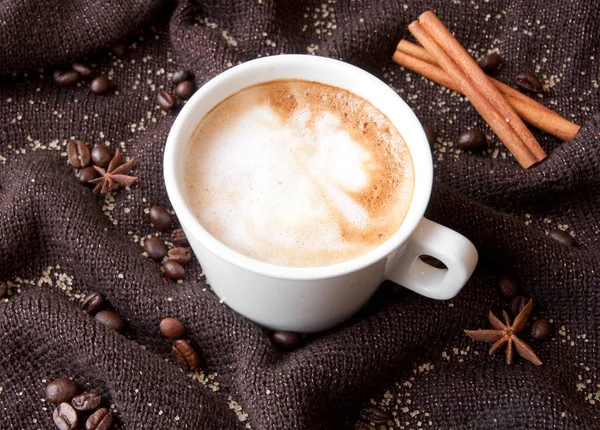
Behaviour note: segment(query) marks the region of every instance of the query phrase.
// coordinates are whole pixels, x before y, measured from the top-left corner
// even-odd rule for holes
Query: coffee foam
[[[414,175],[411,157],[400,134],[387,118],[367,101],[345,90],[313,82],[294,80],[281,80],[249,87],[221,102],[201,120],[189,141],[184,168],[187,198],[190,208],[204,228],[221,242],[247,256],[278,265],[302,267],[324,266],[350,260],[375,248],[395,233],[404,219],[412,198]]]

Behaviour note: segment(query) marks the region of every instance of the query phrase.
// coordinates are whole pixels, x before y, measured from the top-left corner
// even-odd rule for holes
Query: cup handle
[[[386,278],[411,290],[427,297],[440,300],[450,299],[458,293],[472,275],[478,260],[478,253],[473,243],[460,234],[448,228],[427,219],[423,218],[408,240],[407,246],[397,262],[395,262],[386,274]],[[422,255],[428,255],[436,258],[446,265],[447,269],[437,268],[430,265],[417,258]]]

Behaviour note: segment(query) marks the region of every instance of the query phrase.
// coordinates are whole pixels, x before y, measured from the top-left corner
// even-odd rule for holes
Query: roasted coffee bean
[[[479,67],[488,75],[492,75],[496,73],[500,70],[502,66],[504,61],[502,57],[497,53],[491,53],[481,58],[478,62]]]
[[[298,334],[293,332],[285,331],[275,331],[272,336],[272,342],[279,347],[287,351],[292,351],[298,348],[300,344],[300,338]]]
[[[67,378],[58,378],[49,383],[46,387],[45,390],[46,399],[52,403],[59,404],[57,403],[70,402],[73,397],[79,393],[79,387],[74,382]]]
[[[82,77],[87,78],[91,77],[93,73],[92,69],[87,65],[82,63],[75,63],[73,64],[72,65],[72,69],[81,75]]]
[[[167,253],[168,249],[164,241],[157,237],[152,237],[144,240],[144,246],[143,244],[144,249],[148,255],[148,257],[155,261],[160,261]]]
[[[6,282],[0,282],[0,299],[3,299],[8,293],[8,286]]]
[[[423,129],[426,135],[429,145],[433,147],[433,146],[437,139],[437,134],[432,126],[428,124],[423,124]]]
[[[193,79],[192,78],[192,74],[188,71],[181,70],[179,71],[174,72],[171,79],[172,79],[173,84],[177,85],[184,81]]]
[[[488,144],[487,137],[481,131],[474,129],[463,132],[459,135],[457,143],[458,147],[462,150],[479,151],[487,148]]]
[[[172,95],[168,92],[164,90],[160,90],[157,95],[156,100],[159,107],[165,111],[170,111],[175,107],[176,103],[176,101]]]
[[[542,82],[538,79],[536,75],[530,72],[521,72],[516,76],[515,81],[516,84],[521,90],[537,93],[543,92],[543,86]]]
[[[175,261],[171,260],[167,260],[163,265],[163,269],[165,276],[173,280],[179,280],[184,278],[185,274],[185,270],[181,264]]]
[[[166,231],[170,229],[172,224],[172,217],[170,213],[164,208],[159,206],[152,206],[149,211],[149,217],[150,221],[155,228],[162,231]]]
[[[67,145],[67,152],[68,160],[72,167],[79,169],[86,167],[90,161],[90,152],[88,147],[86,143],[80,140],[71,140]]]
[[[69,70],[65,71],[58,70],[53,73],[54,82],[60,86],[71,86],[76,84],[79,80],[80,76],[76,71]]]
[[[375,430],[377,429],[369,424],[362,422],[358,422],[354,428],[354,430]]]
[[[554,229],[549,231],[548,235],[549,237],[557,242],[567,246],[574,246],[575,244],[575,239],[568,232],[558,229]]]
[[[530,331],[530,335],[532,339],[537,340],[542,340],[546,338],[550,335],[552,327],[550,321],[547,319],[540,319],[535,321],[532,326]]]
[[[183,324],[177,319],[168,317],[161,320],[160,325],[160,330],[163,335],[170,339],[175,340],[182,338],[185,332],[185,328]]]
[[[120,43],[112,47],[112,52],[119,57],[125,54],[127,48],[125,44],[124,43]]]
[[[517,296],[518,292],[518,285],[515,279],[508,275],[504,275],[499,278],[498,283],[498,288],[503,297],[509,300],[513,299]]]
[[[79,428],[79,423],[77,413],[73,407],[68,403],[65,402],[60,404],[53,412],[53,420],[58,429],[63,430],[73,430]]]
[[[96,411],[91,415],[90,415],[85,424],[86,430],[108,430],[113,422],[114,416],[112,412],[105,408],[101,408]]]
[[[100,175],[99,174],[93,166],[89,166],[82,169],[78,170],[76,174],[76,178],[82,183],[86,183],[98,177]]]
[[[82,308],[87,314],[94,315],[105,307],[105,301],[104,296],[100,293],[93,291],[88,294],[84,299],[82,304]]]
[[[195,91],[195,87],[193,83],[194,82],[188,81],[187,80],[178,84],[175,89],[175,95],[180,98],[186,100],[190,98],[194,93]]]
[[[385,424],[391,419],[391,415],[388,411],[372,405],[369,405],[360,412],[360,419],[365,422],[372,423],[376,425]]]
[[[90,90],[95,94],[100,95],[105,94],[111,90],[112,84],[110,80],[104,76],[100,75],[93,79],[90,85]]]
[[[109,310],[103,310],[98,312],[95,316],[95,320],[109,328],[119,332],[123,330],[125,325],[123,320],[116,312]]]
[[[175,261],[180,264],[185,265],[191,260],[192,256],[191,250],[189,248],[181,247],[176,247],[168,251],[167,255],[169,259]]]
[[[525,307],[529,301],[530,300],[528,297],[522,296],[518,296],[513,299],[513,300],[511,304],[511,310],[514,316],[517,316]]]
[[[200,363],[200,359],[197,353],[191,345],[187,341],[180,339],[173,341],[172,349],[172,353],[178,362],[181,367],[186,371],[191,371],[195,370],[199,367]]]
[[[97,145],[92,148],[91,153],[91,159],[94,165],[103,168],[107,168],[113,156],[112,150],[108,147],[103,145]]]
[[[100,395],[94,392],[87,392],[76,396],[72,399],[71,404],[74,408],[80,411],[89,411],[94,410],[100,406],[102,399]]]
[[[175,245],[180,246],[185,246],[189,245],[189,243],[186,236],[184,232],[180,227],[172,232],[171,239],[171,240]]]

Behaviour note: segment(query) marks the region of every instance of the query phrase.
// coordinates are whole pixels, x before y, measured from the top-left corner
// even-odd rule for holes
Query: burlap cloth
[[[0,279],[10,283],[10,296],[0,302],[0,428],[52,429],[52,406],[43,400],[45,381],[69,375],[85,388],[99,390],[118,418],[119,427],[129,429],[335,429],[358,421],[359,411],[371,401],[386,405],[394,413],[393,428],[599,428],[600,396],[599,360],[600,290],[599,238],[600,164],[599,69],[600,5],[592,1],[348,1],[290,2],[269,0],[171,2],[144,0],[6,0],[0,3]],[[305,347],[289,354],[272,347],[268,333],[223,307],[204,282],[199,265],[193,261],[182,284],[165,283],[158,264],[143,257],[139,239],[155,233],[144,212],[154,203],[169,207],[162,176],[162,150],[175,113],[164,114],[154,103],[158,88],[172,89],[169,74],[181,68],[193,71],[198,85],[239,62],[277,53],[310,53],[342,59],[374,73],[395,88],[423,121],[432,124],[441,136],[434,150],[436,182],[427,216],[468,236],[480,250],[480,265],[460,296],[446,303],[387,287],[359,315],[338,328],[308,338]],[[406,25],[428,8],[434,9],[475,57],[497,48],[507,61],[498,78],[509,83],[520,70],[537,72],[549,89],[539,100],[584,127],[578,136],[566,144],[536,131],[550,157],[538,167],[523,171],[494,136],[490,150],[482,154],[460,153],[452,143],[461,131],[476,126],[493,135],[465,99],[395,65],[390,59],[397,42],[408,35]],[[507,304],[494,288],[498,274],[513,273],[522,282],[522,293],[534,298],[534,316],[552,318],[556,330],[549,340],[531,344],[545,364],[538,368],[522,359],[507,367],[503,354],[487,357],[488,345],[467,339],[462,329],[487,327],[487,309],[498,312]],[[72,138],[124,148],[126,155],[137,159],[138,184],[103,198],[77,182],[65,154],[66,142]],[[170,358],[170,344],[157,331],[163,316],[175,316],[185,323],[190,338],[202,349],[206,361],[203,372],[188,376]],[[52,71],[72,61],[86,58],[114,81],[117,92],[102,97],[90,93],[86,85],[61,89],[52,82]],[[102,292],[128,323],[126,334],[115,333],[98,324],[79,309],[80,298],[91,289]],[[567,229],[581,246],[569,249],[545,236],[550,228]],[[123,40],[129,49],[119,58],[108,49]]]

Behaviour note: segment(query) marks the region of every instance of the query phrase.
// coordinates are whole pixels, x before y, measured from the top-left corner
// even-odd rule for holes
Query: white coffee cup
[[[383,280],[388,279],[422,295],[435,299],[449,299],[455,296],[471,276],[478,259],[477,251],[470,241],[458,233],[423,217],[431,192],[433,169],[430,149],[420,122],[406,103],[386,84],[363,70],[341,61],[309,55],[279,55],[253,60],[234,67],[215,77],[196,92],[179,113],[169,133],[164,155],[164,175],[169,198],[209,284],[222,302],[238,313],[267,328],[300,332],[316,332],[332,327],[349,318],[365,304]],[[238,253],[220,242],[206,231],[192,213],[186,203],[183,166],[187,142],[200,120],[214,107],[230,95],[256,84],[279,79],[296,79],[314,81],[345,89],[367,100],[388,117],[404,138],[412,157],[415,175],[413,198],[404,221],[396,233],[385,242],[366,254],[348,261],[328,266],[301,268],[280,266],[259,261]],[[448,269],[434,268],[419,259],[419,255],[430,255],[442,261]]]

